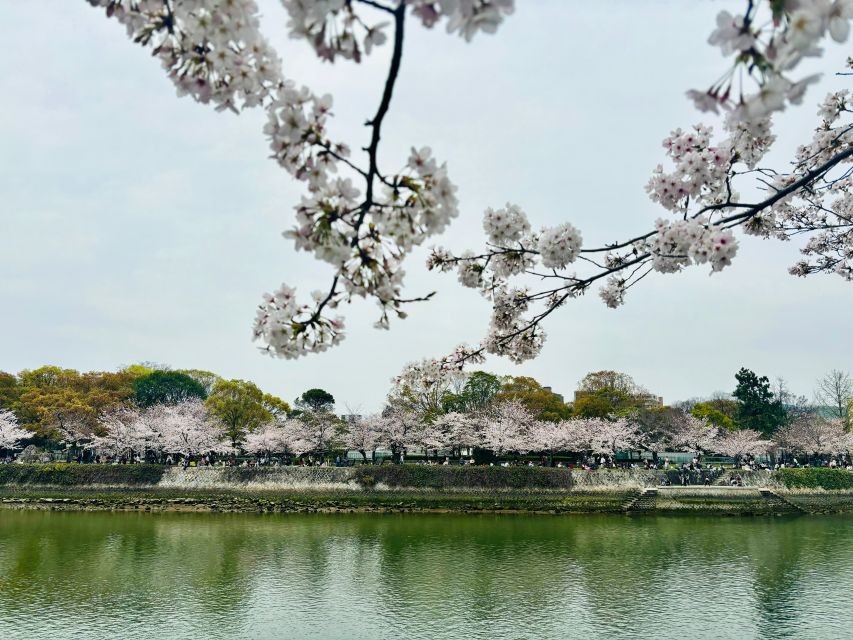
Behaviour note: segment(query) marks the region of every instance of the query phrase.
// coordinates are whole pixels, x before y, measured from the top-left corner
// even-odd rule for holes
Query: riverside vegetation
[[[531,467],[453,467],[410,464],[354,467],[185,468],[146,464],[130,465],[86,465],[61,463],[41,465],[0,465],[0,506],[21,509],[262,512],[473,512],[606,513],[679,512],[721,514],[768,514],[853,513],[853,475],[846,471],[819,468],[745,472],[737,469],[717,473],[712,486],[661,487],[664,476],[678,476],[678,471],[604,469],[593,471]],[[728,487],[729,476],[736,473],[744,479],[745,487]]]

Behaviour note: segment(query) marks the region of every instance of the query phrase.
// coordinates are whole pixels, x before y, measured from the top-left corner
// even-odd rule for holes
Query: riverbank
[[[338,468],[308,467],[230,468],[170,468],[151,465],[59,465],[6,465],[0,468],[0,508],[15,509],[158,512],[163,511],[306,513],[430,513],[458,512],[571,514],[576,513],[681,513],[723,515],[780,515],[836,513],[853,513],[853,489],[828,489],[792,485],[805,483],[803,473],[791,479],[784,474],[765,472],[738,473],[746,486],[732,487],[727,485],[729,470],[715,476],[716,485],[659,486],[665,472],[638,470],[573,471],[533,467],[441,467],[420,465]],[[834,473],[824,482],[834,486],[847,479]],[[819,470],[805,470],[812,485]]]

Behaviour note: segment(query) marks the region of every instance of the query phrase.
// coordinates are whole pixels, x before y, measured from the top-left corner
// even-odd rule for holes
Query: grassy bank
[[[853,513],[853,473],[827,469],[784,470],[775,474],[760,472],[755,485],[737,490],[727,486],[652,488],[660,479],[645,472],[581,472],[574,476],[569,470],[532,467],[462,467],[414,465],[391,465],[344,468],[325,467],[207,468],[170,468],[154,465],[82,465],[72,464],[16,465],[0,465],[0,507],[11,508],[107,510],[246,512],[486,512],[573,513],[699,513],[715,515],[817,513]]]
[[[337,492],[315,491],[190,491],[154,488],[113,490],[70,488],[7,487],[0,488],[0,506],[7,508],[31,508],[57,510],[117,510],[308,513],[316,512],[480,512],[583,513],[620,512],[631,492],[568,492],[564,493],[498,492],[446,493],[405,490],[391,491],[351,491]]]

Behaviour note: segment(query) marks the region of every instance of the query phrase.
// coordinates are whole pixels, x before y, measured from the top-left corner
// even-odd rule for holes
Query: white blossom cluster
[[[257,314],[253,333],[268,354],[289,358],[323,350],[343,339],[343,320],[327,312],[356,296],[374,298],[381,309],[377,327],[388,328],[390,312],[405,318],[402,308],[403,263],[409,251],[431,236],[443,232],[458,212],[456,188],[449,179],[446,165],[436,162],[428,147],[413,150],[404,169],[388,176],[377,165],[378,130],[374,134],[365,167],[353,162],[348,145],[330,140],[326,130],[333,103],[330,95],[319,96],[282,76],[278,57],[259,31],[258,9],[254,0],[87,0],[126,26],[129,37],[157,54],[181,94],[188,93],[198,101],[234,111],[261,104],[268,114],[265,129],[275,161],[293,177],[306,183],[308,193],[296,207],[296,225],[283,234],[300,250],[308,251],[335,269],[329,294],[316,294],[312,304],[297,304],[293,288],[286,285],[265,296]],[[407,9],[429,26],[445,18],[449,32],[458,32],[469,40],[476,31],[491,33],[513,9],[513,0],[447,0],[408,2],[361,2],[357,0],[281,0],[288,13],[290,35],[308,41],[322,60],[349,59],[356,62],[387,40],[387,22],[367,22],[355,9],[364,6],[393,16],[400,36]],[[388,105],[385,95],[375,120],[367,125],[378,129]],[[392,61],[385,91],[389,100],[397,72]],[[393,58],[399,59],[398,37]]]
[[[369,55],[374,47],[384,44],[387,39],[385,29],[390,23],[386,21],[369,25],[359,16],[350,0],[281,0],[289,15],[288,27],[291,37],[304,39],[312,45],[317,55],[322,59],[334,62],[337,57],[360,62],[363,54]]]
[[[179,95],[189,95],[201,103],[213,103],[218,110],[229,109],[233,111],[261,104],[282,81],[279,58],[259,30],[258,9],[254,0],[86,0],[94,6],[104,8],[108,17],[114,18],[124,25],[130,38],[152,50],[177,88]]]
[[[339,343],[344,337],[344,320],[341,316],[327,317],[319,314],[315,308],[297,303],[295,289],[284,284],[272,294],[265,294],[263,302],[257,310],[254,328],[254,339],[263,343],[271,354],[288,359],[294,359],[311,352],[321,352]],[[332,308],[337,307],[338,301],[334,299],[328,304]],[[318,304],[322,296],[315,293],[315,299]]]
[[[493,309],[488,333],[484,343],[487,352],[507,357],[514,362],[519,363],[534,358],[539,354],[547,335],[541,327],[530,327],[530,321],[522,316],[529,308],[528,290],[502,287],[492,295]]]
[[[731,150],[725,145],[716,147],[711,145],[712,130],[708,127],[698,124],[690,131],[675,130],[662,142],[667,154],[676,166],[672,173],[665,173],[662,165],[658,165],[646,188],[652,200],[658,202],[666,209],[676,212],[682,212],[692,203],[713,201],[719,196],[724,188],[732,160]]]
[[[142,458],[149,452],[194,456],[211,453],[227,453],[232,451],[231,444],[227,442],[223,425],[209,414],[203,403],[198,400],[187,400],[174,405],[156,405],[147,409],[119,408],[99,418],[100,427],[104,434],[90,439],[85,446],[115,456],[127,455]]]
[[[692,264],[710,263],[713,271],[719,271],[730,264],[737,251],[738,244],[730,230],[717,228],[711,225],[706,217],[699,217],[674,221],[659,219],[655,222],[656,234],[647,240],[637,243],[637,247],[649,253],[654,270],[664,273],[675,273]]]
[[[819,178],[806,190],[796,190],[780,199],[768,210],[745,224],[746,231],[760,236],[783,238],[809,233],[810,237],[801,251],[806,257],[789,270],[793,275],[804,276],[816,273],[834,273],[849,281],[853,281],[853,178],[850,173],[853,162],[853,96],[846,90],[829,94],[817,111],[821,120],[810,143],[800,147],[797,152],[795,167],[792,172],[775,176],[771,187],[778,191],[791,187],[808,175],[820,172]]]
[[[570,263],[574,262],[579,254],[582,243],[581,233],[570,223],[564,223],[555,227],[544,229],[540,234],[538,248],[543,265],[548,268],[560,269],[564,268]]]
[[[607,307],[614,309],[624,304],[624,300],[626,291],[626,283],[625,279],[617,275],[612,275],[607,278],[606,283],[599,291],[599,296]]]
[[[33,435],[18,425],[18,421],[16,416],[12,411],[0,409],[0,449],[9,449],[16,448],[21,441]]]
[[[717,112],[720,107],[731,111],[737,119],[752,123],[765,119],[773,113],[784,110],[788,104],[799,105],[808,86],[818,79],[814,75],[792,80],[788,76],[804,58],[820,56],[822,52],[820,45],[827,36],[837,43],[846,43],[853,17],[853,0],[759,0],[748,4],[745,14],[734,15],[724,10],[718,14],[716,27],[707,40],[709,44],[719,47],[724,56],[734,57],[733,67],[723,78],[706,91],[690,90],[688,95],[700,110]],[[742,79],[744,75],[753,77],[759,87],[753,94],[743,94]],[[735,96],[735,79],[740,88]]]
[[[514,0],[408,0],[408,4],[412,5],[414,14],[420,18],[425,27],[431,27],[443,17],[447,18],[447,33],[457,33],[470,42],[475,34],[479,31],[491,34],[495,33],[506,15],[510,15],[514,10]]]

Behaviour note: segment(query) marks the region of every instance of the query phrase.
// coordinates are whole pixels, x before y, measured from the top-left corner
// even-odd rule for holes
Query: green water
[[[308,638],[423,639],[466,638],[853,638],[853,518],[805,517],[791,519],[586,516],[574,517],[425,515],[267,515],[53,513],[0,511],[0,638]]]

